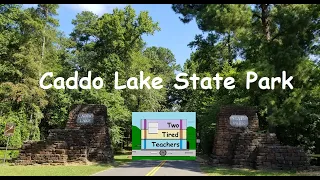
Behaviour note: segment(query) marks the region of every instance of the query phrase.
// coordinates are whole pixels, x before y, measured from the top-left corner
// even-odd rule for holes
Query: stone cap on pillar
[[[220,111],[219,114],[227,114],[231,116],[232,115],[239,115],[256,116],[254,115],[258,112],[258,108],[254,106],[243,106],[229,105],[225,105],[220,107]]]

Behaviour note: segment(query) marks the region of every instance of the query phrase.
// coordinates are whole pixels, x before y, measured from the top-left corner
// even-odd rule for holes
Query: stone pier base
[[[32,141],[24,142],[17,159],[14,163],[21,165],[46,164],[57,165],[65,164],[71,162],[85,163],[89,161],[106,162],[114,162],[111,141],[109,134],[107,116],[107,110],[105,106],[101,105],[74,105],[69,115],[69,120],[65,129],[57,129],[49,130],[49,135],[45,141]]]
[[[305,170],[309,168],[309,162],[306,153],[301,148],[281,145],[276,136],[276,134],[270,133],[259,133],[259,121],[255,109],[251,107],[244,107],[226,106],[221,108],[217,121],[217,128],[215,137],[211,162],[214,165],[221,165],[230,166],[238,168],[270,169],[283,170]],[[245,127],[233,127],[230,123],[230,115],[240,115],[248,117],[248,125]]]

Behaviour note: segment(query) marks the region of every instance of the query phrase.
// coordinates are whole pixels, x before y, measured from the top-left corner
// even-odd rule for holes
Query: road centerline
[[[166,161],[162,161],[160,164],[153,168],[150,172],[145,175],[147,176],[152,176],[164,165]]]

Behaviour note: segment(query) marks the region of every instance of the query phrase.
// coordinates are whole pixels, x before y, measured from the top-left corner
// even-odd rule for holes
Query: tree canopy
[[[320,5],[312,4],[257,4],[253,5],[241,4],[173,4],[171,9],[180,16],[181,23],[188,23],[195,19],[199,29],[206,34],[196,35],[193,41],[187,45],[195,50],[180,68],[172,51],[164,47],[147,47],[142,35],[152,35],[161,30],[161,24],[154,22],[146,10],[138,13],[129,5],[122,9],[115,8],[112,13],[106,13],[100,16],[88,11],[80,12],[70,23],[75,27],[69,36],[58,30],[59,22],[57,18],[59,4],[39,4],[35,7],[25,9],[16,4],[0,4],[0,146],[5,146],[6,138],[2,135],[6,122],[14,122],[17,126],[15,133],[10,142],[10,146],[20,147],[25,140],[37,140],[45,138],[49,129],[64,128],[71,105],[76,103],[89,104],[103,104],[107,106],[111,129],[113,147],[118,148],[125,138],[131,136],[131,112],[190,111],[197,113],[197,128],[201,141],[200,148],[205,153],[211,153],[215,128],[215,118],[221,105],[231,104],[258,107],[261,130],[275,132],[283,144],[301,146],[313,153],[320,153],[320,72],[319,53]],[[73,76],[74,71],[78,71],[80,76],[86,76],[90,70],[93,77],[101,77],[104,81],[104,88],[98,90],[90,89],[40,89],[39,80],[44,72],[53,72],[54,76],[66,78]],[[201,77],[213,77],[217,72],[223,77],[235,77],[236,88],[231,90],[220,88],[194,90],[190,87],[181,91],[174,88],[176,71],[182,71],[190,75],[194,73]],[[260,76],[271,77],[281,76],[283,70],[294,77],[292,90],[276,86],[274,90],[262,90],[254,87],[249,90],[245,88],[246,72],[253,71]],[[129,77],[139,77],[140,70],[150,77],[162,77],[164,89],[131,89],[115,90],[114,74],[117,70],[119,74],[119,84],[124,84]]]

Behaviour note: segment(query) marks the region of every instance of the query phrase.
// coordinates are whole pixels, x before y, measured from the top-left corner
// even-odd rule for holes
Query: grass
[[[273,171],[261,170],[241,169],[234,169],[227,167],[217,167],[201,166],[201,170],[209,176],[309,176],[314,176],[315,174],[308,173],[304,172],[305,173],[299,173],[287,171]]]
[[[90,175],[103,170],[110,168],[112,166],[106,165],[96,165],[84,166],[86,165],[80,166],[51,166],[50,167],[46,166],[5,166],[1,167],[0,174],[2,176],[85,176]]]
[[[127,152],[122,152],[122,154],[114,156],[115,162],[113,165],[109,164],[103,164],[79,165],[53,166],[12,166],[4,165],[0,163],[0,176],[88,176],[104,170],[124,164],[131,161],[130,151]],[[307,172],[300,173],[284,171],[264,171],[260,170],[238,169],[234,169],[227,167],[217,167],[201,166],[201,170],[209,176],[308,176],[313,175],[319,176],[320,174],[319,172],[305,173]]]
[[[101,171],[120,165],[121,165],[127,162],[131,161],[131,158],[127,156],[129,155],[123,154],[121,155],[116,155],[114,156],[115,160],[115,164],[113,165],[107,164],[103,164],[81,165],[77,165],[55,166],[14,166],[0,165],[0,176],[88,176]]]
[[[114,157],[116,165],[122,165],[133,160],[131,158],[131,152],[130,155],[128,154],[115,155]]]

